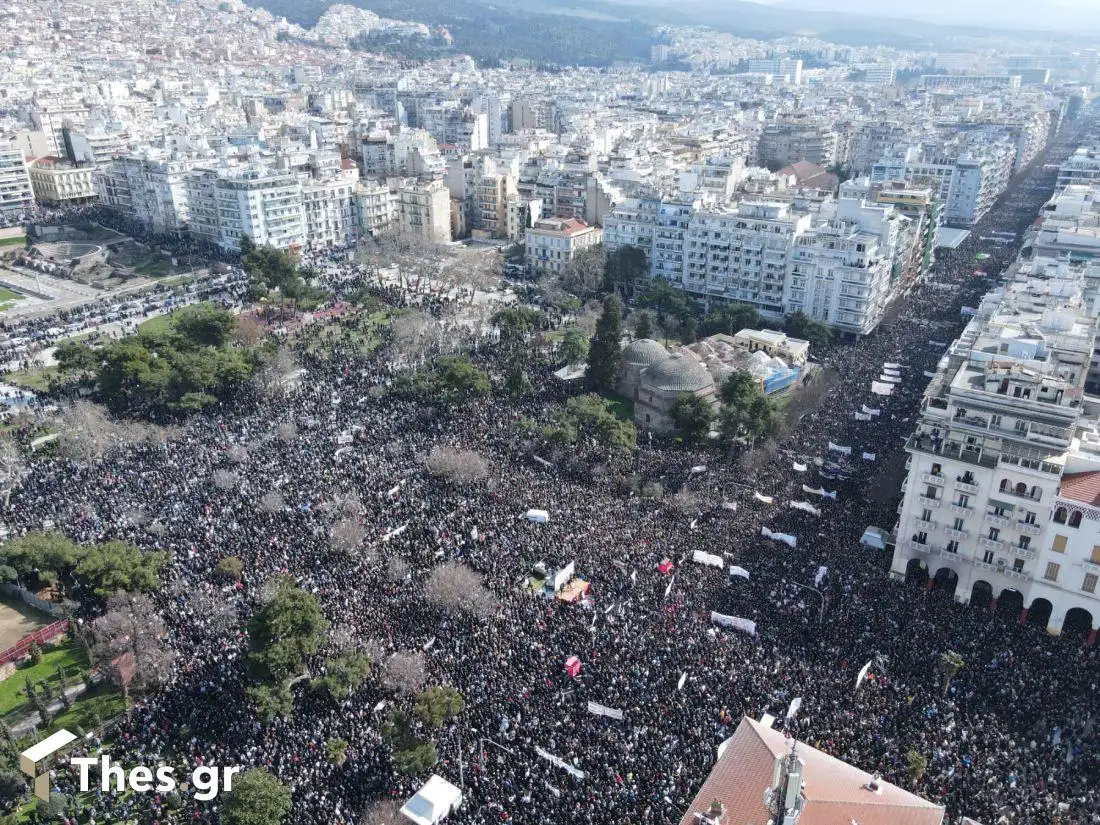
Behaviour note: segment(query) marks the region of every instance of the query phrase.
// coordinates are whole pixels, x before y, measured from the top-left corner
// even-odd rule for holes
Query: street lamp
[[[801,589],[811,591],[818,595],[821,599],[821,604],[819,620],[819,624],[823,623],[825,611],[825,596],[819,589],[794,582],[789,582],[794,586]]]

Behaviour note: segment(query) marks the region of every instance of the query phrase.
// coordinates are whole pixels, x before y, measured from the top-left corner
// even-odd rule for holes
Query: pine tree
[[[595,335],[590,346],[586,379],[591,388],[601,390],[612,390],[617,380],[621,359],[621,346],[622,328],[621,305],[617,296],[610,294],[603,300],[603,311],[597,323]]]
[[[652,325],[648,312],[641,312],[635,323],[635,334],[638,339],[652,338]]]

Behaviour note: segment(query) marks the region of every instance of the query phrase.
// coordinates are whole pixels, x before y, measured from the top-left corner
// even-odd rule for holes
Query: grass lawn
[[[92,694],[85,694],[75,701],[71,709],[60,714],[52,720],[49,729],[44,733],[51,733],[63,728],[73,731],[78,727],[87,732],[96,728],[104,722],[123,712],[126,708],[126,701],[123,695],[112,686],[99,685]]]
[[[139,324],[137,328],[139,332],[150,333],[167,332],[171,330],[172,316],[168,314],[162,314],[151,318]]]
[[[24,296],[12,290],[0,286],[0,312],[9,309],[15,305],[18,301],[23,300]]]
[[[611,409],[618,418],[623,421],[633,421],[633,417],[634,405],[633,401],[617,394],[607,394],[606,397],[609,403]]]
[[[36,684],[45,679],[54,690],[55,696],[58,692],[57,667],[64,667],[70,684],[74,684],[88,667],[88,663],[82,649],[73,641],[67,641],[62,645],[44,647],[42,660],[39,664],[20,667],[9,677],[0,683],[0,715],[21,709],[27,704],[24,693],[26,677],[30,677]]]
[[[28,371],[18,371],[10,373],[5,377],[9,383],[37,392],[44,392],[48,390],[50,376],[59,377],[60,372],[57,366],[52,366]]]
[[[167,277],[176,273],[176,269],[172,266],[171,260],[159,256],[155,256],[143,261],[134,267],[135,272],[149,278],[158,279]]]
[[[25,245],[26,237],[22,236],[4,238],[0,238],[0,247],[20,245],[20,246]]]

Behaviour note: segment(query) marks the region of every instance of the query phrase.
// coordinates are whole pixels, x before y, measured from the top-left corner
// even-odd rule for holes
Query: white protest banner
[[[774,498],[754,491],[754,498],[758,501],[770,505],[774,503]]]
[[[589,712],[597,715],[601,715],[619,721],[623,720],[623,711],[620,709],[614,709],[592,701],[588,701],[587,706]]]
[[[579,780],[582,780],[586,777],[584,772],[574,767],[560,758],[551,754],[542,748],[536,746],[535,750],[538,755],[557,767],[567,771],[570,775]]]
[[[755,635],[756,631],[756,624],[754,621],[738,617],[732,617],[733,620],[730,626],[735,629],[746,633],[749,635]]]
[[[678,682],[677,689],[678,691],[683,689],[687,679],[687,675],[686,671],[682,672],[681,676]]]
[[[878,381],[888,383],[893,385],[902,383],[901,379],[897,377],[890,376],[886,374],[881,374]]]
[[[729,573],[730,577],[739,576],[749,580],[750,576],[749,572],[745,569],[739,566],[731,566]]]
[[[871,408],[864,404],[861,407],[864,414],[871,416],[877,416],[881,414],[881,408]]]
[[[775,721],[775,717],[768,713],[764,713],[761,717],[760,722],[761,726],[771,729]]]
[[[797,472],[805,472],[808,470],[808,466],[803,463],[793,462],[793,469]]]
[[[802,702],[802,697],[796,697],[791,702],[786,715],[786,719],[789,720],[794,718],[801,706]]]
[[[793,509],[797,509],[808,513],[812,515],[819,516],[821,511],[808,502],[793,502],[789,502],[789,507]]]
[[[765,526],[761,528],[761,534],[767,538],[784,543],[794,549],[797,545],[797,540],[795,536],[788,534],[774,532]]]
[[[722,557],[699,550],[694,550],[692,559],[694,562],[719,568],[724,568],[724,561]]]
[[[871,392],[877,395],[887,396],[891,395],[893,388],[893,384],[873,381],[871,383]]]
[[[820,587],[822,582],[827,574],[828,570],[827,566],[820,566],[815,576],[815,587]]]
[[[666,599],[668,598],[670,594],[675,580],[676,574],[673,574],[664,592],[663,598]]]
[[[722,509],[725,510],[735,512],[737,511],[737,503],[735,502],[723,501],[721,505]]]
[[[408,524],[406,523],[386,533],[381,539],[384,543],[401,534],[407,530]]]
[[[850,455],[853,449],[849,446],[838,445],[830,441],[828,444],[828,450],[839,452],[846,455]]]
[[[924,377],[929,378],[935,378],[937,374],[936,372],[928,371],[924,371],[923,373]]]
[[[733,624],[734,617],[725,614],[721,614],[713,611],[711,613],[711,622],[724,627],[731,627]]]
[[[868,661],[858,674],[855,688],[858,689],[869,672],[872,665],[872,661]]]
[[[876,453],[872,452],[865,452],[861,454],[863,459],[869,461],[876,461]]]
[[[855,420],[860,421],[868,422],[872,420],[872,416],[864,414],[859,412],[855,412],[854,415]]]
[[[929,340],[928,345],[934,347],[943,348],[947,347],[948,343],[933,340]]]
[[[900,364],[901,363],[884,362],[884,368],[899,370],[902,369],[907,368],[906,365]]]

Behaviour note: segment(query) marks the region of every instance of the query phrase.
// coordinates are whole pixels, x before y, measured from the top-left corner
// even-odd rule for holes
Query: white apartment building
[[[305,220],[306,247],[312,250],[342,248],[354,245],[358,241],[360,226],[360,215],[356,198],[358,179],[357,168],[341,169],[335,176],[304,181],[302,187],[302,202]]]
[[[1060,167],[1057,178],[1056,188],[1057,192],[1071,185],[1088,185],[1100,179],[1100,147],[1090,146],[1082,146]]]
[[[507,239],[513,242],[524,241],[526,230],[542,217],[542,205],[540,200],[535,198],[525,198],[518,195],[513,195],[508,200],[506,209],[507,217]]]
[[[451,213],[449,192],[439,179],[428,182],[412,181],[400,187],[398,201],[398,213],[401,230],[421,238],[427,243],[445,243],[451,241]]]
[[[96,198],[92,168],[74,166],[54,158],[40,158],[30,165],[29,174],[36,201],[45,204],[73,204],[87,202]]]
[[[218,211],[219,233],[219,245],[232,249],[238,248],[241,236],[248,235],[258,245],[270,245],[281,249],[302,248],[306,241],[306,226],[301,183],[295,176],[267,169],[253,168],[234,173],[232,177],[219,177],[214,188]]]
[[[509,198],[514,198],[516,194],[515,180],[511,176],[498,174],[488,174],[480,177],[474,189],[474,204],[473,225],[475,236],[491,238],[505,238],[508,230],[508,221],[507,206]]]
[[[997,600],[995,604],[1045,625],[1051,633],[1059,633],[1073,608],[1087,609],[1089,630],[1100,625],[1100,604],[1094,595],[1097,572],[1093,555],[1100,533],[1088,531],[1088,520],[1096,517],[1092,471],[1100,470],[1100,437],[1096,432],[1095,408],[1086,401],[1082,390],[1095,344],[1096,316],[1087,312],[1082,280],[1055,269],[1049,279],[1027,274],[983,300],[979,313],[952,346],[927,390],[916,431],[906,446],[910,459],[890,575],[946,589],[960,602]]]
[[[529,273],[534,274],[545,271],[560,274],[579,250],[601,243],[602,231],[597,227],[590,226],[581,221],[574,219],[549,218],[536,221],[525,233],[525,263]]]
[[[397,219],[399,212],[399,200],[397,191],[386,183],[370,180],[360,181],[357,195],[360,225],[363,233],[375,237],[390,228]]]
[[[29,173],[22,150],[13,143],[0,143],[0,212],[11,212],[20,211],[34,206],[34,195]]]
[[[179,234],[186,230],[189,219],[189,204],[187,196],[187,174],[196,163],[192,160],[163,160],[135,155],[128,155],[96,169],[93,178],[97,195],[102,203],[148,225],[152,231],[161,234]]]

